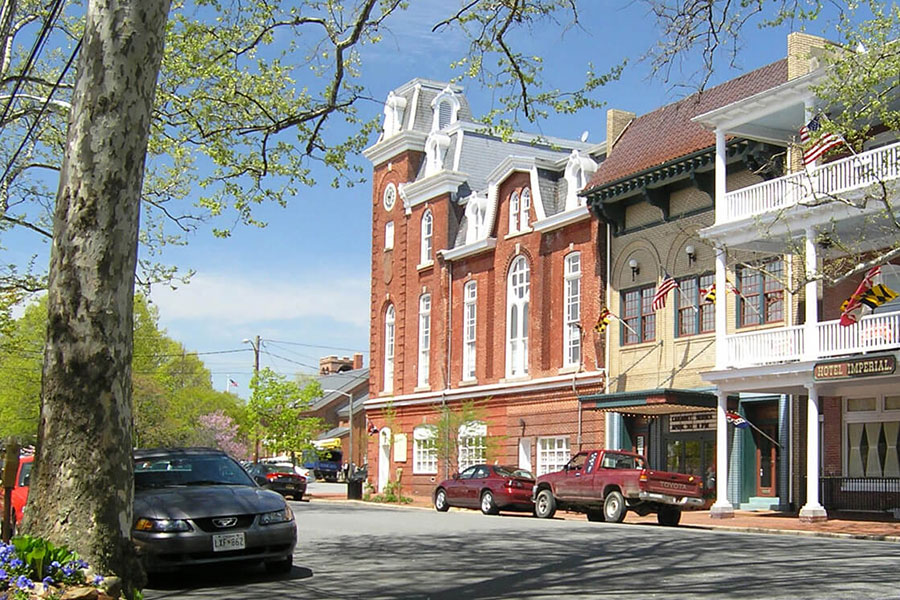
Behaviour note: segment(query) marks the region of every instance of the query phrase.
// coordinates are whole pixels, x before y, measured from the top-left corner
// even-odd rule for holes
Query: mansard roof
[[[626,127],[605,160],[592,176],[581,195],[587,195],[615,182],[714,146],[715,134],[698,123],[692,122],[692,118],[787,82],[787,59],[783,59],[699,93],[694,94],[680,101],[665,106],[635,119]]]

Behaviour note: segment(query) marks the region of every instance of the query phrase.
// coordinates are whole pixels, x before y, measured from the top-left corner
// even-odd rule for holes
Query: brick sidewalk
[[[856,513],[831,513],[827,521],[816,523],[801,523],[796,514],[767,511],[736,511],[733,518],[713,519],[708,511],[687,511],[682,514],[680,526],[747,532],[866,539],[900,542],[900,523],[887,513],[860,514]],[[624,522],[657,526],[655,514],[642,517],[629,511]],[[430,498],[415,496],[412,503],[400,506],[434,510]],[[346,501],[346,495],[309,494],[310,501]],[[586,520],[585,516],[579,513],[560,511],[556,517],[568,520]]]

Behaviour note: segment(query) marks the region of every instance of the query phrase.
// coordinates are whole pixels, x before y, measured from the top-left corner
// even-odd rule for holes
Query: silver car
[[[280,494],[260,488],[241,466],[224,452],[207,448],[139,450],[134,452],[135,472],[134,520],[132,538],[146,570],[151,573],[169,571],[196,565],[237,561],[262,561],[270,572],[290,572],[297,535],[293,512]]]

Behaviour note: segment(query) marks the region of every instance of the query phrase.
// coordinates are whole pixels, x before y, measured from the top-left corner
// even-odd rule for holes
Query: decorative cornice
[[[452,249],[440,250],[439,253],[446,261],[453,261],[479,254],[494,249],[497,243],[497,239],[493,237],[489,237],[478,241]]]
[[[424,152],[427,134],[423,132],[412,130],[405,130],[396,134],[385,140],[381,140],[372,146],[363,150],[363,156],[369,160],[375,166],[379,165],[389,160],[395,156],[405,151],[415,151]]]
[[[552,231],[580,221],[590,219],[590,213],[586,205],[567,211],[561,212],[534,223],[532,226],[534,230],[543,233]]]
[[[461,185],[467,181],[467,174],[460,172],[445,170],[420,180],[399,185],[398,190],[403,200],[407,213],[415,206],[443,194],[455,194]]]

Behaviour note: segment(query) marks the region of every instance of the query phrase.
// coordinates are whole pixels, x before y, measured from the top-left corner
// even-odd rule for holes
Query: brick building
[[[598,445],[604,442],[603,415],[582,415],[577,397],[604,389],[603,348],[590,330],[597,319],[605,269],[605,226],[592,219],[583,200],[576,194],[604,156],[605,145],[557,139],[538,139],[521,133],[506,141],[485,133],[474,121],[460,88],[418,78],[392,91],[387,98],[382,136],[364,153],[372,163],[372,206],[371,381],[366,416],[378,433],[369,437],[369,478],[379,490],[399,476],[406,494],[430,495],[436,481],[481,460],[516,465],[541,473],[557,469],[583,444]],[[448,430],[440,424],[466,412],[472,418]]]

